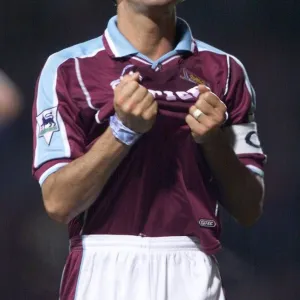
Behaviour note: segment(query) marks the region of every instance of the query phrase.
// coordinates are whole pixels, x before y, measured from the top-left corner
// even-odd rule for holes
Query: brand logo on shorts
[[[199,221],[199,225],[202,227],[208,228],[212,228],[216,227],[216,222],[213,220],[204,219],[200,219]]]

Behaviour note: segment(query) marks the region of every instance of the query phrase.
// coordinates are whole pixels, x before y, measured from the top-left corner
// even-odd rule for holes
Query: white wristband
[[[114,135],[118,140],[124,144],[128,145],[128,146],[132,145],[140,138],[142,134],[134,132],[123,124],[119,119],[116,114],[110,117],[110,128],[111,128]]]

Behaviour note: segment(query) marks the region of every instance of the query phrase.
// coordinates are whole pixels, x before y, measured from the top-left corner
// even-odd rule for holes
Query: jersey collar
[[[135,49],[131,43],[125,38],[119,30],[117,26],[117,16],[113,16],[109,21],[103,37],[104,45],[106,49],[113,57],[118,58],[135,55],[139,53],[137,49]],[[174,50],[178,52],[178,53],[183,52],[194,52],[194,42],[190,28],[186,21],[182,19],[177,17],[177,33],[179,36],[179,41]]]

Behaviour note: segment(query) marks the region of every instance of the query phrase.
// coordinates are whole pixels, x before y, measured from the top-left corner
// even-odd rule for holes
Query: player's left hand
[[[200,96],[195,104],[190,107],[189,113],[186,117],[186,122],[190,128],[194,139],[196,143],[204,143],[208,141],[215,135],[226,120],[227,116],[227,107],[209,88],[204,85],[199,85]]]

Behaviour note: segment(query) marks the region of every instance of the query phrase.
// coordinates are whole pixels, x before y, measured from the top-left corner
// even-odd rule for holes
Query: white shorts
[[[186,237],[168,237],[154,238],[134,236],[99,235],[82,236],[81,253],[71,251],[66,267],[69,271],[64,274],[61,296],[60,300],[165,300],[225,300],[218,268],[215,258],[207,255],[201,251],[197,240]],[[76,265],[80,267],[76,273]]]

